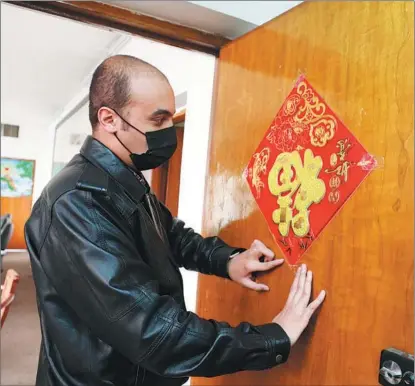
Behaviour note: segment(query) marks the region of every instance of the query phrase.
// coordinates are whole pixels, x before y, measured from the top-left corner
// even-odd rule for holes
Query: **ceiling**
[[[1,115],[3,123],[20,124],[22,120],[43,119],[48,125],[79,99],[79,95],[85,97],[92,72],[101,61],[114,53],[127,53],[143,58],[161,69],[171,81],[173,88],[178,94],[186,91],[187,74],[191,63],[185,56],[189,51],[111,30],[91,26],[70,20],[41,13],[1,2]],[[249,17],[254,3],[248,0],[242,10],[235,6],[237,2],[145,1],[111,1],[110,4],[185,25],[234,38],[251,30],[261,21],[274,17],[287,9],[271,4],[256,9],[255,18]],[[274,1],[269,3],[288,3]]]
[[[100,1],[106,3],[135,12],[148,15],[175,23],[234,39],[252,30],[258,26],[274,18],[301,3],[301,1],[282,1],[278,0],[270,1],[180,1],[176,0],[138,1],[129,1],[121,0],[110,1]]]
[[[271,0],[261,1],[257,0],[253,1],[226,1],[222,0],[218,1],[208,0],[210,1],[188,1],[191,3],[214,10],[220,13],[225,14],[252,24],[256,27],[269,21],[301,3],[303,1],[291,1]]]
[[[98,64],[107,57],[116,53],[136,56],[154,65],[166,74],[177,96],[178,108],[186,102],[186,95],[188,76],[192,66],[192,58],[201,54],[140,37],[100,28],[8,4],[1,3],[1,118],[3,123],[22,125],[29,124],[34,127],[42,127],[59,122],[58,118],[71,111],[87,96],[91,74]],[[22,26],[31,33],[22,33]]]
[[[118,1],[120,0],[111,1],[107,0],[102,2],[139,13],[148,15],[174,23],[221,35],[233,39],[253,29],[257,25],[248,22],[200,5],[187,1],[170,0],[165,1],[161,0],[154,1]]]
[[[69,20],[59,18],[1,3],[1,102],[2,122],[6,120],[13,124],[21,115],[42,116],[54,116],[78,92],[86,77],[102,59],[106,57],[108,49],[121,35],[117,33],[95,28]]]

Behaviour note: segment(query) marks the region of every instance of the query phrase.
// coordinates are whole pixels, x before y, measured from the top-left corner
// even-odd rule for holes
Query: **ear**
[[[115,113],[115,112],[107,107],[104,106],[99,109],[97,115],[98,121],[101,127],[106,131],[113,134],[114,133],[118,131],[118,125],[120,125],[119,118]]]

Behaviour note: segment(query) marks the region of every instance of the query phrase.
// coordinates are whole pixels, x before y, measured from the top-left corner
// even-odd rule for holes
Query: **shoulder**
[[[94,219],[109,220],[118,222],[120,215],[122,220],[128,219],[135,210],[135,205],[127,196],[124,189],[115,181],[111,177],[106,171],[94,165],[79,154],[72,159],[73,160],[53,178],[45,189],[42,195],[50,211],[58,217],[62,216],[62,219],[72,214],[75,217],[80,216],[84,219]]]
[[[82,190],[104,195],[108,195],[109,180],[109,176],[106,172],[87,161],[83,170],[76,183],[75,188],[78,190]]]
[[[47,204],[51,209],[56,204],[64,200],[69,196],[74,198],[77,197],[86,197],[82,192],[88,192],[98,193],[98,195],[103,195],[107,194],[108,186],[108,177],[107,173],[97,167],[78,154],[55,176],[51,180],[47,185],[42,193],[42,199],[46,200]]]

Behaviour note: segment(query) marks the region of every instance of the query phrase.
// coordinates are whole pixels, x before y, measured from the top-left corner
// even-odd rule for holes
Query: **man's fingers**
[[[300,306],[305,308],[309,302],[311,294],[312,282],[312,271],[308,271],[306,276],[304,288],[303,293],[300,299],[299,304]]]
[[[326,292],[323,290],[322,290],[316,299],[308,305],[307,310],[306,309],[308,319],[310,319],[313,314],[320,306],[324,300],[325,298]]]
[[[289,295],[287,301],[287,303],[291,302],[293,298],[297,291],[299,278],[300,276],[301,271],[301,267],[299,267],[296,272],[295,278],[292,285],[290,289]]]
[[[242,285],[248,288],[259,292],[268,291],[269,291],[269,287],[267,285],[259,283],[257,283],[248,278],[244,278],[241,282]]]
[[[263,261],[266,262],[273,261],[273,260],[275,257],[275,255],[271,257],[267,256],[265,256],[263,257]]]
[[[306,279],[307,268],[305,264],[302,264],[299,278],[297,291],[294,297],[294,301],[297,302],[301,297],[303,293]]]
[[[249,271],[249,272],[266,271],[267,271],[276,267],[284,263],[284,259],[276,259],[278,260],[274,260],[267,262],[251,261],[247,263],[247,267]]]
[[[265,246],[261,241],[257,240],[256,240],[252,243],[251,248],[252,258],[258,259],[262,256],[264,256],[264,261],[268,261],[272,260],[275,256],[274,252]]]

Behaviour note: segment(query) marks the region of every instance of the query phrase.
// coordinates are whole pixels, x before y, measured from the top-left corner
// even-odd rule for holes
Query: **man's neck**
[[[132,164],[130,156],[125,148],[123,148],[121,144],[116,140],[115,135],[100,131],[96,130],[92,132],[92,137],[104,145],[127,166],[130,168],[132,167]]]

